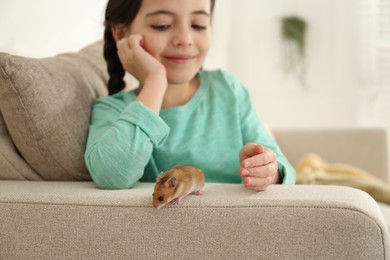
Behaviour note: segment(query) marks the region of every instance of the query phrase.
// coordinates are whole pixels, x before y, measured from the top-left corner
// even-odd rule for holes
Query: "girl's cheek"
[[[158,56],[157,54],[159,53],[158,48],[155,48],[157,47],[153,45],[153,41],[152,40],[144,39],[144,45],[142,46],[145,50],[147,52],[153,56],[153,57],[157,57]]]
[[[144,41],[143,45],[142,46],[144,50],[153,56],[154,56],[153,52],[150,47],[147,41]]]

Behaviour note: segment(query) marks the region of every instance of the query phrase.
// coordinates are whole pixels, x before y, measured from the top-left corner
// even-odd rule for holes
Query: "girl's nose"
[[[182,28],[184,29],[179,29],[175,34],[173,40],[173,44],[176,46],[190,46],[193,44],[193,40],[192,35],[190,30],[188,29]]]

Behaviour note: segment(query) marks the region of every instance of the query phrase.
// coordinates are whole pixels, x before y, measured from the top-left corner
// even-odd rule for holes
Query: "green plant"
[[[281,18],[281,28],[282,38],[284,42],[284,68],[286,73],[290,73],[294,74],[303,86],[305,86],[305,77],[306,67],[305,60],[306,38],[307,22],[306,24],[305,20],[297,16],[286,16]]]

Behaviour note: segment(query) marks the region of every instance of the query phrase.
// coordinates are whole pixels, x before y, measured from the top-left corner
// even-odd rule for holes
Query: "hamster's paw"
[[[196,191],[194,191],[193,194],[198,195],[203,195],[203,192],[200,190]]]
[[[175,205],[179,205],[181,201],[181,200],[180,196],[179,198],[176,198],[172,200],[172,204]]]

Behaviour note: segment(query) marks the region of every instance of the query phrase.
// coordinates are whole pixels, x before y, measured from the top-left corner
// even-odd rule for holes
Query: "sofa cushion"
[[[40,176],[30,167],[20,155],[17,150],[13,143],[3,119],[3,118],[0,112],[0,175],[0,180],[41,180]]]
[[[0,109],[9,132],[16,147],[26,161],[43,180],[91,180],[84,162],[84,152],[89,124],[91,107],[95,99],[107,94],[106,85],[107,77],[106,66],[102,53],[102,42],[98,42],[87,47],[78,52],[59,55],[54,57],[38,59],[16,56],[0,52]]]

